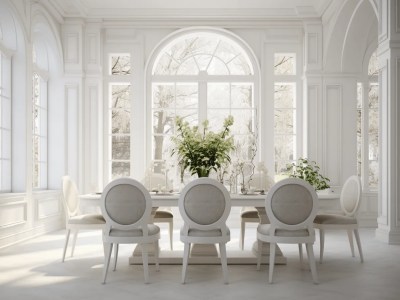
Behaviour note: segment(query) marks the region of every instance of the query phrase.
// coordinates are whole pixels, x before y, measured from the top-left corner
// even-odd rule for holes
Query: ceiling
[[[157,17],[162,18],[207,18],[211,17],[232,18],[260,18],[264,19],[291,18],[320,17],[332,2],[341,2],[344,0],[200,0],[95,0],[38,0],[62,17],[78,17],[102,19],[134,19],[153,18]]]

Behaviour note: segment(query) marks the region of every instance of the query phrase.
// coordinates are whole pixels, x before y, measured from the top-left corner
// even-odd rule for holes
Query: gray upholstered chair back
[[[80,214],[79,203],[80,203],[79,198],[79,193],[76,185],[68,175],[64,176],[63,176],[62,180],[63,188],[63,199],[64,207],[67,219],[68,219],[77,215]]]
[[[342,189],[340,200],[342,211],[348,216],[354,216],[358,210],[361,200],[362,193],[361,188],[361,182],[359,177],[354,175],[348,178],[345,183]]]
[[[225,223],[230,211],[231,206],[229,193],[224,186],[214,179],[208,178],[199,178],[189,183],[182,191],[179,201],[179,206],[181,214],[185,222],[187,222],[190,228],[195,228],[204,229],[211,228],[215,224]]]
[[[316,214],[317,202],[317,195],[313,187],[302,179],[294,178],[289,178],[278,182],[272,187],[267,196],[266,203],[266,209],[271,222],[277,224],[277,228],[292,229],[299,228],[303,226],[306,227],[307,225],[312,223]]]
[[[147,224],[149,220],[151,211],[151,200],[149,192],[146,189],[140,182],[130,178],[120,178],[113,181],[107,185],[102,194],[102,204],[101,206],[103,215],[107,223],[111,224],[112,227],[116,228],[125,229],[134,228],[142,224]]]

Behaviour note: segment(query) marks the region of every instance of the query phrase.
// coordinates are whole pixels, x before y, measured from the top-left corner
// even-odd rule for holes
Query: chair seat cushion
[[[241,212],[241,217],[246,218],[254,218],[259,219],[258,211],[254,208],[256,207],[244,207]]]
[[[277,229],[275,232],[275,236],[286,237],[306,237],[310,235],[307,229],[291,230],[281,229]],[[257,229],[257,232],[262,234],[265,235],[269,235],[270,233],[271,225],[269,224],[260,224]]]
[[[328,214],[318,214],[314,220],[314,223],[319,224],[335,224],[340,225],[353,224],[357,224],[357,222],[356,218],[342,215]]]
[[[220,229],[208,230],[189,229],[188,236],[195,237],[215,237],[222,236],[222,233]],[[181,231],[181,235],[185,235],[182,227]],[[228,228],[227,233],[227,235],[230,235],[230,232]]]
[[[123,230],[119,229],[111,229],[109,235],[113,237],[139,237],[143,236],[143,234],[142,229]],[[151,224],[148,225],[148,235],[150,236],[158,234],[160,232],[160,228],[157,225]]]
[[[75,216],[69,219],[68,222],[70,224],[105,224],[105,220],[103,216],[99,214],[85,214],[81,215]]]
[[[161,210],[157,210],[154,217],[155,219],[158,218],[173,218],[173,213],[169,211]]]

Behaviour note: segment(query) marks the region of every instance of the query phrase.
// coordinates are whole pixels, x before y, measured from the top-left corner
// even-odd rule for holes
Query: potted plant
[[[288,164],[287,168],[290,177],[300,178],[306,181],[312,185],[316,191],[330,188],[329,182],[330,180],[326,177],[320,174],[320,168],[315,161],[310,161],[306,158],[299,158],[296,163]]]
[[[222,131],[215,133],[209,130],[209,123],[206,119],[202,124],[202,130],[197,126],[190,127],[189,124],[179,117],[176,118],[177,135],[171,138],[175,146],[171,153],[177,155],[182,170],[189,169],[192,175],[197,173],[198,177],[207,177],[211,170],[218,171],[224,163],[230,163],[230,153],[234,148],[234,143],[233,138],[230,133],[230,128],[233,124],[233,117],[230,116],[224,120]]]

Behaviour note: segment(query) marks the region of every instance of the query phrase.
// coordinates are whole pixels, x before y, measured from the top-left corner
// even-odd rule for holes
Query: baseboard
[[[396,230],[391,230],[383,228],[377,228],[375,232],[376,238],[379,240],[384,242],[388,244],[396,245],[400,245],[400,228],[399,228]]]

